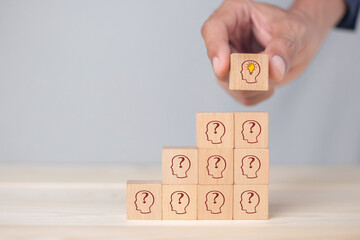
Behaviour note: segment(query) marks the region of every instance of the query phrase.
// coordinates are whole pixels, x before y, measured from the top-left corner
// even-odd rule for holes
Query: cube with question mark
[[[233,193],[234,185],[221,185],[218,184],[214,185],[198,185],[198,220],[233,220]]]
[[[162,184],[198,184],[198,149],[195,147],[162,147]]]
[[[234,204],[233,208],[234,210],[234,220],[264,220],[269,218],[268,209],[268,185],[234,185]]]
[[[234,143],[236,148],[243,149],[268,149],[269,127],[269,114],[265,112],[238,112],[234,113],[235,139]]]
[[[197,148],[234,148],[234,117],[233,113],[196,113],[196,124]]]
[[[233,169],[234,163],[234,149],[231,148],[227,149],[220,149],[216,148],[210,149],[205,148],[198,150],[199,160],[199,166],[198,164],[199,172],[199,184],[234,184],[234,167]]]
[[[126,198],[127,220],[162,220],[162,186],[160,180],[127,180],[126,194]]]
[[[269,184],[269,149],[234,149],[234,184],[243,184],[247,185],[252,184],[258,185],[259,184]]]
[[[197,218],[197,185],[162,185],[162,196],[163,216],[163,220],[196,220]]]

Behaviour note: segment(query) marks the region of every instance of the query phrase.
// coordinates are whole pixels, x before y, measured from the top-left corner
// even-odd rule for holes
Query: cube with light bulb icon
[[[230,57],[230,67],[229,88],[232,90],[255,91],[267,91],[269,88],[269,70],[268,63],[269,59],[267,54],[247,54],[233,53]]]

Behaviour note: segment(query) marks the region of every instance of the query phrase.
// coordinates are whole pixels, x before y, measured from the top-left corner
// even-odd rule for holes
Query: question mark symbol
[[[178,193],[179,196],[180,194],[179,201],[178,203],[181,204],[181,199],[183,198],[184,194],[185,193]]]
[[[254,193],[253,192],[249,192],[247,193],[251,195],[249,198],[249,202],[247,203],[251,203],[251,199],[254,195]]]
[[[251,122],[249,123],[253,125],[250,127],[250,133],[253,133],[253,129],[256,124],[255,122]]]
[[[183,160],[180,161],[179,168],[182,168],[182,164],[185,160],[185,158],[183,157],[178,157]]]
[[[220,193],[212,193],[217,196],[214,197],[214,202],[212,203],[216,204],[216,198],[218,198],[219,194]]]
[[[215,164],[215,168],[218,168],[218,165],[216,165],[220,162],[220,158],[218,157],[214,157],[214,159],[218,159],[217,160]]]
[[[220,125],[220,123],[212,123],[216,125],[216,127],[214,129],[214,134],[217,134],[217,130],[216,132],[217,129]]]
[[[147,196],[148,198],[149,193],[145,192],[146,193],[142,193],[145,195],[143,199],[143,202],[145,205],[146,201]]]
[[[250,168],[252,168],[252,164],[255,160],[255,158],[253,157],[249,157],[249,159],[252,159],[250,163],[249,169]]]

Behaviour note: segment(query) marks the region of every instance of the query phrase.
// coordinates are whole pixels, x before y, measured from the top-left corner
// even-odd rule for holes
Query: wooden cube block
[[[269,149],[234,149],[234,184],[243,184],[247,185],[256,184],[260,184],[264,185],[269,183]]]
[[[162,184],[198,184],[198,151],[196,147],[163,147],[162,152]]]
[[[232,90],[240,90],[263,91],[267,91],[269,88],[269,66],[268,68],[269,60],[267,54],[245,54],[233,53],[231,55],[229,87]]]
[[[196,117],[197,127],[196,132],[197,130],[197,148],[234,148],[234,120],[233,113],[197,113]]]
[[[163,200],[162,204],[163,208],[163,220],[197,220],[197,185],[163,185],[162,191],[163,195]]]
[[[198,220],[231,220],[233,217],[233,185],[198,185]]]
[[[269,117],[268,113],[264,112],[239,112],[234,114],[235,136],[235,148],[248,149],[261,149],[268,148]]]
[[[161,181],[139,180],[128,180],[127,183],[127,220],[158,220],[162,219],[162,190]]]
[[[198,149],[199,159],[199,184],[205,184],[209,185],[214,184],[233,184],[234,182],[233,168],[234,164],[234,149]]]
[[[236,220],[251,219],[255,220],[268,219],[268,185],[234,185],[234,219]]]

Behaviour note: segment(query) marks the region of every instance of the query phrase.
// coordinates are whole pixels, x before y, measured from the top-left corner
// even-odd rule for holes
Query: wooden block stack
[[[268,145],[268,113],[255,112],[237,113],[197,113],[196,117],[197,147],[164,147],[162,151],[162,181],[128,181],[127,188],[127,219],[131,220],[211,220],[268,219],[269,152]],[[267,70],[265,58],[261,62],[258,58],[253,65],[247,69],[258,76],[266,77],[259,72],[259,68]],[[236,63],[240,63],[250,55],[244,55],[231,56],[232,66],[234,66],[234,59]],[[266,89],[267,85],[257,85],[257,89]]]
[[[197,195],[198,173],[198,150],[194,147],[163,147],[162,154],[163,196],[162,200],[163,208],[163,220],[197,220]]]
[[[268,195],[269,173],[268,125],[269,120],[268,113],[234,113],[235,131],[234,167],[234,219],[268,219]]]
[[[268,147],[268,113],[197,113],[197,147],[164,147],[162,151],[162,181],[128,181],[127,188],[127,218],[143,220],[151,219],[156,220],[220,220],[243,219],[268,219],[269,152]]]
[[[197,113],[196,117],[197,137],[197,144],[199,155],[199,176],[198,199],[198,219],[201,220],[211,219],[216,220],[229,220],[233,219],[233,207],[234,161],[234,117],[233,113]]]

